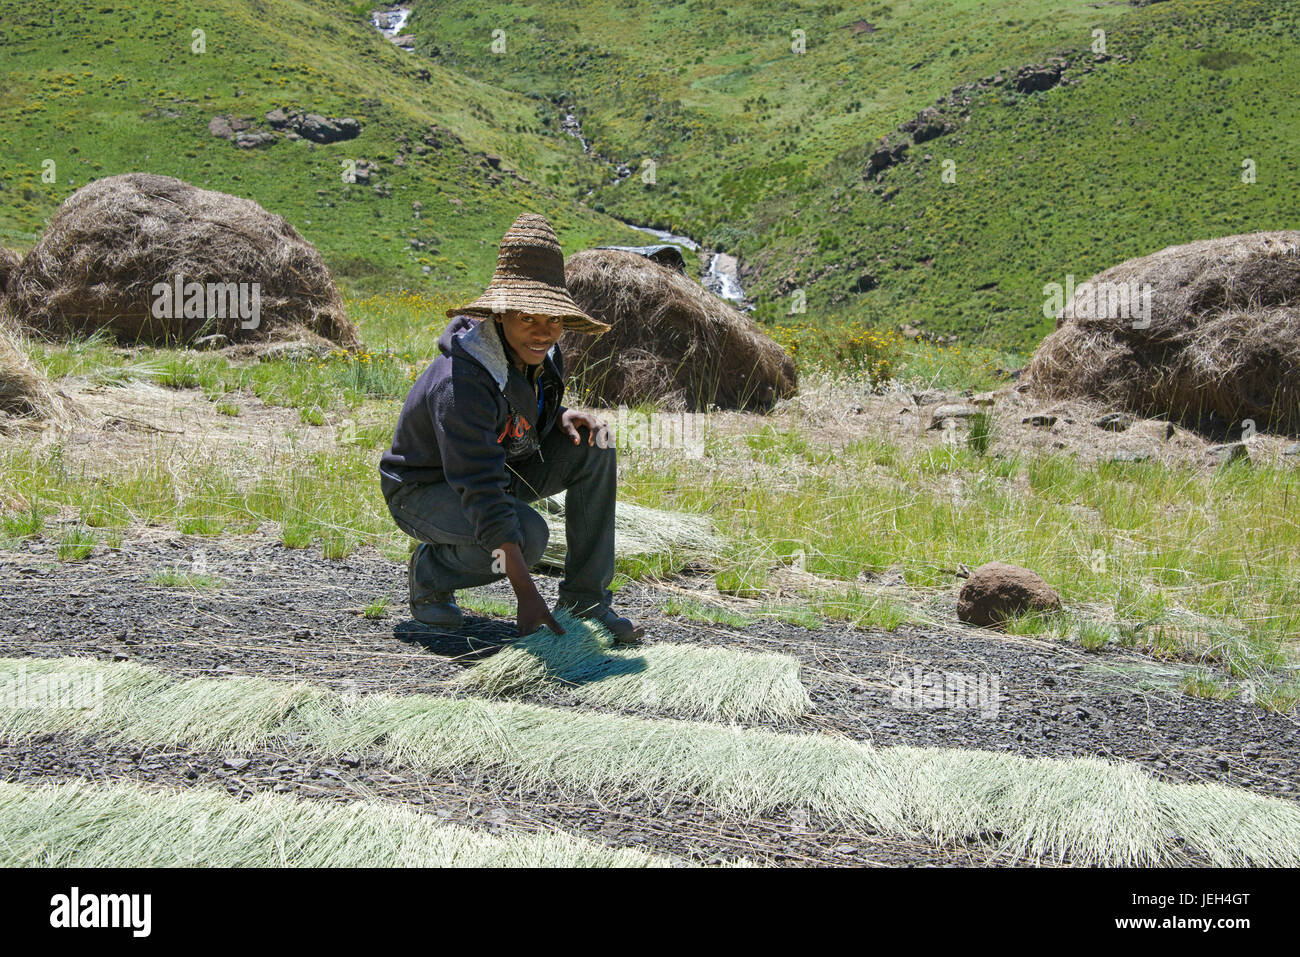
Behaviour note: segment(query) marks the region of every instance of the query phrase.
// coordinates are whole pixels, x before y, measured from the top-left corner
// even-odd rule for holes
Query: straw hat
[[[586,314],[572,299],[566,287],[563,255],[554,230],[544,216],[525,212],[518,217],[501,241],[497,269],[484,294],[465,306],[447,310],[448,317],[463,315],[483,317],[499,316],[509,310],[531,314],[562,317],[564,329],[589,334],[598,334],[610,330],[610,326]]]

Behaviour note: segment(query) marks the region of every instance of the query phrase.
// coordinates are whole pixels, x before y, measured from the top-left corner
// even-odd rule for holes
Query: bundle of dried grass
[[[700,411],[715,405],[723,409],[769,410],[776,400],[794,395],[798,383],[793,360],[750,319],[681,273],[630,252],[594,248],[574,254],[566,261],[566,284],[572,297],[587,313],[613,326],[611,331],[596,337],[567,333],[561,345],[569,370],[592,400],[613,406],[653,401],[662,409]]]
[[[4,306],[0,303],[0,430],[17,423],[37,423],[47,420],[68,420],[80,411],[74,401],[48,379],[28,358],[22,340]]]
[[[5,295],[10,278],[16,271],[21,262],[21,256],[14,251],[4,247],[0,247],[0,299]]]
[[[1300,430],[1300,231],[1279,231],[1233,236],[1176,246],[1108,268],[1078,288],[1058,317],[1056,330],[1041,343],[1025,373],[1023,388],[1046,399],[1095,398],[1148,417],[1166,416],[1194,423],[1211,413],[1230,423],[1252,418],[1257,426],[1289,431]]]
[[[15,313],[28,328],[47,335],[60,336],[105,329],[126,342],[183,343],[216,333],[236,342],[283,338],[286,327],[305,329],[351,350],[361,345],[356,331],[345,315],[342,299],[317,251],[281,216],[272,214],[251,200],[198,188],[172,177],[136,173],[104,178],[79,189],[61,206],[43,235],[12,276],[10,292]]]

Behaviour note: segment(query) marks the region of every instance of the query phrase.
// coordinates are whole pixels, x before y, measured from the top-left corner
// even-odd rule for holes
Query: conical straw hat
[[[447,310],[447,316],[466,315],[484,317],[498,316],[508,311],[562,317],[564,329],[597,335],[609,330],[610,326],[593,318],[581,310],[571,297],[566,287],[563,255],[554,230],[544,216],[525,212],[518,217],[501,241],[496,271],[484,294],[465,306]]]

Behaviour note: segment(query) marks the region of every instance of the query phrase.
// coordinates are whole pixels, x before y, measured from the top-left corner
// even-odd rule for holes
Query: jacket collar
[[[505,392],[510,370],[510,366],[501,336],[495,328],[489,328],[496,323],[490,318],[484,318],[475,322],[471,327],[456,336],[455,340],[466,353],[480,363],[489,373],[497,384],[500,391]],[[558,346],[558,341],[546,355],[553,363]]]

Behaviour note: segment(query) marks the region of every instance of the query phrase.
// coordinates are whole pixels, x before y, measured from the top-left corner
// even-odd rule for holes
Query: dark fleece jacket
[[[539,453],[540,442],[555,426],[563,412],[563,365],[558,344],[545,357],[540,375],[544,392],[544,407],[539,418],[535,385],[507,359],[509,350],[495,320],[454,316],[439,341],[440,355],[417,380],[406,399],[398,420],[392,446],[382,457],[379,469],[383,494],[387,500],[403,485],[445,481],[457,491],[480,544],[492,550],[507,542],[523,545],[523,537],[509,492],[508,462],[517,462]]]

